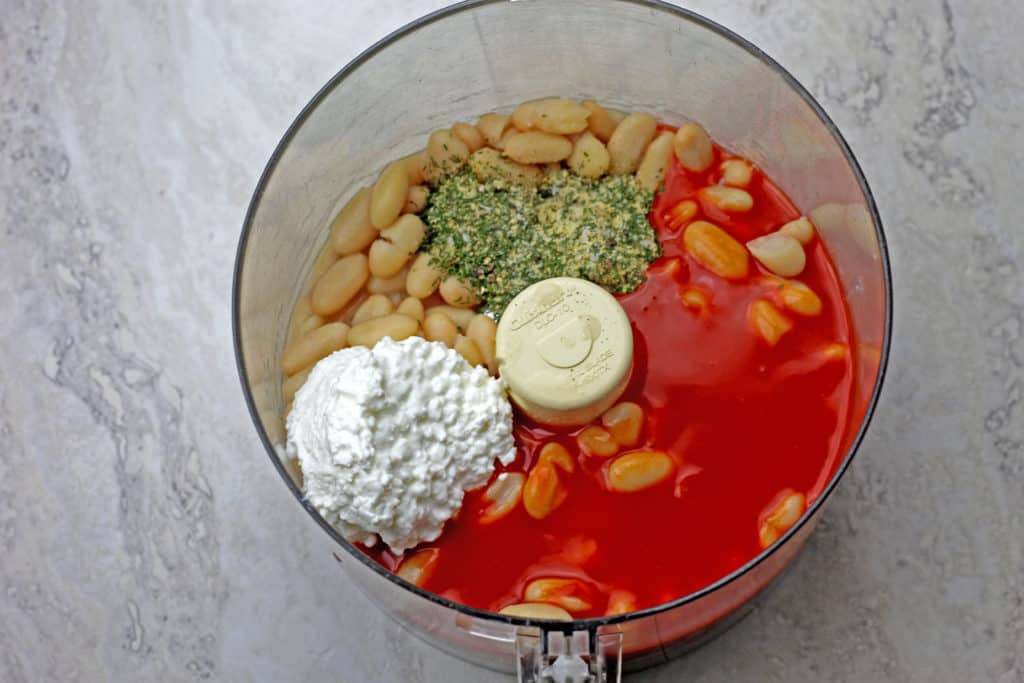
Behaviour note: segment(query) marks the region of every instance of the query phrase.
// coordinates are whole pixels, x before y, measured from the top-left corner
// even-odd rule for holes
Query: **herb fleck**
[[[480,182],[468,168],[445,179],[431,195],[425,217],[429,227],[427,248],[433,257],[432,265],[473,285],[487,310],[498,317],[514,296],[534,282],[551,277],[568,276],[588,279],[617,294],[630,292],[642,282],[647,265],[661,255],[660,246],[647,218],[653,197],[632,175],[613,175],[594,181],[562,170],[549,174],[537,189],[498,181]]]

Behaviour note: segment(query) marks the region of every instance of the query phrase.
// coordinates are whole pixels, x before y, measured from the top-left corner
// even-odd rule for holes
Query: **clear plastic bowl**
[[[703,642],[748,612],[751,600],[771,583],[799,552],[820,517],[825,502],[852,459],[867,426],[882,383],[891,330],[891,284],[883,231],[865,179],[836,127],[804,88],[754,45],[696,14],[663,3],[620,0],[486,0],[459,4],[420,19],[380,41],[342,69],[303,109],[272,155],[253,196],[240,238],[235,271],[233,323],[237,359],[245,397],[267,454],[298,501],[337,543],[345,572],[387,613],[435,646],[483,666],[519,672],[521,680],[540,680],[541,670],[561,654],[560,667],[585,666],[601,680],[618,680],[621,671],[662,662]],[[507,111],[523,100],[553,95],[596,100],[616,109],[645,111],[672,125],[691,119],[701,122],[719,143],[758,164],[814,222],[837,267],[856,331],[854,412],[840,457],[816,488],[820,493],[800,521],[776,544],[739,569],[699,591],[662,605],[621,616],[552,623],[504,616],[456,604],[406,582],[375,564],[343,539],[303,499],[293,471],[279,458],[283,432],[279,361],[290,313],[316,256],[326,240],[331,217],[359,187],[371,182],[388,161],[422,149],[430,131],[495,110]]]

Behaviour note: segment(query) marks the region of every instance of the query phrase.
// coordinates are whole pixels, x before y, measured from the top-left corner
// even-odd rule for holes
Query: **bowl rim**
[[[430,602],[468,616],[515,626],[534,626],[550,631],[594,631],[603,626],[619,624],[660,615],[713,594],[747,574],[788,543],[821,509],[847,471],[865,436],[880,398],[889,360],[893,322],[892,278],[887,244],[879,211],[862,169],[836,124],[806,88],[784,67],[751,42],[729,29],[693,11],[659,0],[613,0],[626,4],[640,5],[697,25],[720,36],[768,66],[806,103],[824,125],[843,153],[864,196],[879,245],[884,289],[884,327],[876,378],[864,415],[843,459],[826,486],[797,522],[778,541],[726,575],[697,590],[665,603],[619,615],[555,621],[510,616],[458,603],[412,584],[375,562],[350,543],[305,500],[302,491],[291,478],[261,422],[247,377],[240,330],[240,287],[247,246],[253,223],[267,185],[281,158],[299,130],[321,103],[347,76],[380,51],[405,36],[427,25],[465,11],[510,0],[464,0],[419,17],[382,38],[364,50],[330,78],[299,112],[278,143],[261,174],[247,208],[237,248],[232,283],[232,335],[236,364],[249,414],[270,460],[298,502],[327,534],[351,556],[382,578]]]

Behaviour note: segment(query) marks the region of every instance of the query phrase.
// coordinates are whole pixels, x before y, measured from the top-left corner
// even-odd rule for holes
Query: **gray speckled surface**
[[[334,566],[327,537],[301,511],[265,459],[241,400],[230,343],[229,290],[235,244],[248,196],[274,144],[303,103],[337,69],[372,41],[442,2],[310,3],[290,4],[61,2],[0,1],[0,331],[0,680],[7,681],[500,681],[502,676],[472,668],[407,637],[350,587]],[[632,677],[636,681],[1024,681],[1024,233],[1019,216],[1023,53],[1018,45],[1024,7],[1013,3],[751,0],[729,5],[703,0],[689,5],[757,42],[811,88],[845,133],[872,184],[888,230],[896,289],[896,340],[887,386],[868,439],[807,550],[774,592],[740,625],[695,655]]]

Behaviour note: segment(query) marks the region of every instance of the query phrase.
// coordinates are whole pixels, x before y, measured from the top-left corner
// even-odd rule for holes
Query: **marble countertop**
[[[286,3],[147,3],[5,0],[0,19],[0,267],[0,648],[0,680],[12,683],[52,681],[504,681],[414,641],[382,615],[337,571],[326,535],[312,523],[269,467],[241,398],[230,338],[229,298],[236,241],[248,198],[272,148],[301,106],[335,71],[373,41],[444,0]],[[873,188],[888,230],[895,284],[895,343],[886,388],[866,442],[804,554],[753,615],[692,656],[630,677],[634,681],[1024,681],[1024,237],[1014,179],[1024,163],[1021,126],[1024,4],[935,0],[847,2],[787,0],[694,1],[690,6],[757,42],[810,88],[845,132]]]

